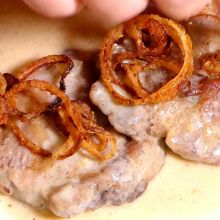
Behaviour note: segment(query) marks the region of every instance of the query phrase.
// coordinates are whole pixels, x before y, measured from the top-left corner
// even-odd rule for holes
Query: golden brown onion
[[[220,51],[217,51],[216,53],[208,55],[202,58],[202,69],[207,73],[208,73],[209,78],[216,78],[220,77]]]
[[[89,106],[84,103],[77,101],[72,101],[73,110],[79,113],[80,116],[79,120],[81,121],[82,125],[86,131],[86,133],[82,138],[80,144],[79,142],[80,147],[84,148],[87,152],[96,158],[103,160],[109,159],[113,157],[115,153],[116,149],[116,141],[113,135],[111,134],[103,128],[99,126],[96,124],[94,114],[89,107]],[[67,114],[64,109],[63,105],[59,107],[58,112],[59,118],[56,122],[59,129],[61,129],[61,132],[66,135],[66,134],[71,132],[71,130],[72,126]],[[62,151],[62,157],[58,157],[62,159],[68,156],[69,156],[69,150],[71,153],[71,148],[68,150],[62,150],[66,148],[60,148],[59,155]]]
[[[100,57],[101,78],[105,86],[115,101],[121,104],[153,104],[171,100],[176,96],[178,88],[181,82],[188,80],[192,74],[193,66],[192,45],[189,37],[182,26],[171,20],[155,15],[141,15],[113,29],[104,40],[101,50]],[[138,75],[139,67],[133,67],[133,70],[128,68],[129,64],[125,65],[127,61],[134,59],[142,60],[148,63],[159,63],[164,64],[163,57],[163,53],[166,53],[166,49],[169,44],[169,37],[180,49],[183,56],[183,62],[181,68],[175,67],[171,64],[171,68],[177,70],[176,76],[152,94],[142,88]],[[118,54],[113,53],[113,45],[125,37],[129,37],[135,45],[135,49],[126,51]],[[121,69],[125,76],[125,81],[121,78],[117,77],[116,68],[118,64],[117,55],[119,60],[126,61],[119,64]],[[119,93],[115,87],[115,84],[128,92],[128,97]],[[165,64],[169,69],[169,62]],[[149,46],[145,46],[146,42]]]
[[[45,91],[49,92],[57,97],[62,100],[65,110],[70,118],[72,119],[71,124],[71,129],[70,134],[66,142],[61,147],[61,149],[65,148],[77,149],[78,147],[79,141],[81,137],[85,132],[81,124],[78,113],[73,111],[72,107],[71,102],[67,96],[60,90],[51,84],[48,83],[44,81],[36,80],[30,80],[22,82],[21,82],[15,85],[5,94],[5,98],[8,104],[9,108],[13,113],[14,114],[17,110],[17,114],[19,114],[18,110],[16,109],[15,108],[15,100],[16,94],[28,88],[37,88],[43,91]],[[16,123],[11,120],[9,120],[7,124],[11,129],[22,145],[26,147],[34,153],[44,156],[46,156],[50,155],[50,153],[44,150],[39,146],[31,142],[22,132],[16,124]],[[63,157],[59,157],[59,155],[55,157],[63,159]],[[76,151],[70,151],[74,153]]]
[[[74,154],[81,146],[87,151],[95,157],[102,160],[111,158],[115,152],[115,138],[111,134],[101,127],[96,124],[94,114],[86,104],[76,101],[72,102],[65,93],[51,84],[44,81],[36,80],[28,80],[26,81],[20,82],[14,85],[9,91],[5,93],[4,98],[5,102],[7,102],[8,113],[6,119],[2,118],[2,124],[6,124],[12,131],[18,139],[21,145],[24,146],[34,153],[43,156],[50,156],[51,153],[43,149],[39,146],[28,139],[14,121],[12,116],[18,116],[21,114],[16,107],[16,97],[20,92],[24,91],[28,88],[36,88],[48,92],[52,95],[56,96],[61,101],[62,105],[52,109],[57,112],[60,118],[63,125],[68,133],[68,137],[66,141],[57,151],[52,154],[52,157],[56,159],[64,159]],[[1,109],[2,115],[3,116],[4,111],[2,107]],[[103,152],[107,150],[111,150],[105,154]],[[35,115],[36,117],[36,111],[34,111]],[[23,113],[24,115],[27,113]]]
[[[17,74],[17,78],[21,81],[27,80],[27,78],[37,70],[48,65],[60,63],[61,65],[61,63],[65,64],[65,67],[63,72],[61,75],[60,85],[60,89],[63,91],[65,91],[65,85],[64,80],[70,71],[73,67],[73,63],[71,59],[67,56],[63,55],[51,55],[44,57],[26,66],[22,71]]]

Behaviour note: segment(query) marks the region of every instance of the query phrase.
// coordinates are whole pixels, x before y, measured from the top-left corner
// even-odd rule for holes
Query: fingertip
[[[206,5],[210,3],[210,0],[198,0],[200,1],[194,0],[196,1],[188,0],[155,0],[156,3],[158,7],[164,14],[173,19],[178,20],[188,19],[190,17],[200,12]]]
[[[110,20],[111,22],[116,23],[122,22],[131,18],[137,15],[143,11],[147,7],[148,1],[149,0],[122,0],[124,1],[116,0],[83,0],[83,3],[95,13],[100,16],[104,19],[106,20]]]
[[[54,18],[63,17],[67,17],[72,15],[75,14],[81,10],[82,6],[82,5],[80,2],[80,0],[23,0],[29,7],[38,13],[47,17]]]

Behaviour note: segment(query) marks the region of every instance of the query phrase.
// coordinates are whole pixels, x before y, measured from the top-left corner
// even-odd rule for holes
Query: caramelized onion
[[[71,124],[73,128],[71,128],[71,132],[68,139],[67,140],[60,149],[67,148],[67,146],[72,146],[69,148],[74,149],[78,148],[79,141],[77,141],[81,139],[81,135],[85,133],[81,124],[79,120],[80,120],[77,112],[74,112],[72,107],[71,102],[67,96],[60,90],[51,84],[48,83],[44,81],[36,80],[29,80],[27,81],[21,82],[13,86],[5,95],[5,99],[6,99],[10,109],[13,113],[14,115],[15,111],[18,115],[19,114],[17,109],[15,109],[15,100],[16,94],[28,88],[37,88],[43,91],[45,91],[49,92],[57,97],[62,100],[62,102],[69,117],[72,119]],[[11,120],[8,123],[9,126],[22,145],[23,145],[29,149],[34,153],[35,153],[39,154],[43,156],[47,156],[51,154],[49,153],[44,150],[35,144],[30,141],[21,131],[17,125]],[[57,157],[59,160],[59,154]],[[73,153],[76,151],[72,151]]]
[[[88,105],[86,111],[83,110],[80,105],[76,105],[76,101],[72,103],[68,97],[59,89],[52,85],[44,81],[36,80],[29,80],[27,81],[21,82],[13,86],[5,95],[10,111],[19,115],[18,111],[15,107],[15,100],[16,94],[28,88],[37,88],[43,91],[46,91],[54,95],[62,101],[62,107],[58,107],[57,110],[62,121],[69,134],[68,138],[64,144],[51,156],[57,159],[64,159],[70,156],[76,152],[79,148],[81,146],[90,153],[94,156],[100,159],[107,159],[111,158],[114,154],[115,150],[115,140],[113,136],[102,128],[96,125],[94,118],[94,113],[91,114],[90,109],[88,112]],[[22,145],[26,147],[34,153],[39,154],[43,156],[47,156],[51,154],[51,153],[44,150],[39,146],[31,142],[22,132],[16,124],[11,119],[7,124],[11,129]],[[100,153],[105,150],[109,143],[110,142],[112,151],[106,155]],[[93,136],[97,137],[98,145],[92,140]]]
[[[5,91],[6,93],[7,86],[7,82],[4,76],[0,73],[0,95],[4,95]]]
[[[220,77],[220,51],[217,51],[216,53],[208,55],[202,58],[202,67],[205,72],[208,73],[209,78],[215,78]]]
[[[65,85],[64,80],[70,71],[73,67],[73,63],[71,59],[67,56],[63,55],[50,55],[45,57],[44,57],[32,63],[25,67],[22,71],[17,74],[17,79],[18,77],[19,81],[23,81],[25,80],[32,74],[37,70],[48,65],[60,63],[61,65],[61,63],[65,64],[65,67],[63,72],[61,76],[60,85],[60,89],[63,91],[65,91]]]
[[[1,77],[0,82],[2,83],[0,101],[0,124],[6,126],[11,129],[11,130],[17,138],[21,145],[29,149],[32,153],[44,156],[51,156],[55,159],[64,159],[74,154],[82,147],[90,154],[96,158],[101,160],[108,159],[114,156],[115,150],[115,140],[114,136],[104,129],[96,124],[95,116],[94,114],[87,105],[78,101],[71,101],[68,96],[64,93],[65,89],[62,85],[62,79],[63,81],[73,65],[72,61],[67,57],[62,55],[58,56],[53,55],[42,58],[28,66],[21,72],[19,73],[17,78],[9,74],[0,75]],[[67,138],[65,142],[56,152],[52,153],[44,149],[40,146],[34,143],[23,133],[18,125],[17,126],[16,120],[21,120],[25,121],[43,114],[49,110],[54,112],[58,115],[63,126],[66,130]],[[30,75],[41,67],[51,64],[55,64],[56,63],[65,63],[66,66],[61,78],[60,88],[59,88],[45,81],[37,80],[27,80]],[[58,101],[59,105],[54,105],[50,109],[48,104],[43,105],[38,101],[36,97],[28,93],[28,89],[32,89],[32,88],[47,92],[56,97]],[[37,103],[37,107],[29,113],[22,112],[17,108],[16,99],[20,93],[25,94]]]
[[[100,159],[103,160],[109,159],[113,157],[116,150],[115,146],[116,146],[115,138],[107,131],[103,128],[97,125],[95,119],[94,113],[91,110],[89,106],[84,103],[77,101],[72,101],[72,104],[74,111],[79,113],[80,117],[80,121],[82,122],[83,128],[87,131],[82,140],[80,144],[81,147],[83,148],[89,153],[95,157]],[[67,135],[67,133],[70,133],[71,128],[69,119],[64,109],[63,105],[59,107],[58,113],[59,117],[56,121],[58,125],[58,127],[64,135]],[[62,155],[62,157],[66,157],[68,155],[68,151],[66,153]],[[105,151],[109,151],[106,154]]]
[[[16,77],[11,74],[8,73],[4,73],[3,75],[6,81],[7,86],[6,87],[7,92],[11,87],[12,89],[12,86],[18,83],[19,83],[19,81]]]
[[[155,15],[141,15],[113,29],[104,40],[101,50],[100,57],[101,79],[114,100],[122,104],[153,104],[171,100],[176,96],[178,88],[181,82],[188,80],[192,73],[193,69],[193,61],[191,40],[182,26],[168,19]],[[149,92],[144,89],[140,82],[138,74],[141,66],[136,63],[130,69],[129,63],[123,62],[134,59],[146,62],[147,65],[156,63],[158,65],[165,65],[169,68],[174,70],[176,76],[156,91],[150,94]],[[169,62],[165,62],[163,54],[165,54],[169,43],[170,38],[180,49],[183,56],[183,62],[180,67],[177,65],[169,65]],[[118,54],[113,52],[113,45],[125,37],[129,37],[135,46],[135,50],[129,50]],[[123,95],[116,90],[116,86],[118,86],[127,92],[127,96]],[[119,67],[123,73],[123,77],[118,77],[116,69]]]

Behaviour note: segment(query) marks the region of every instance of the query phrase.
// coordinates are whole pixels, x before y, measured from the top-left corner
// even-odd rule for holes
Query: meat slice
[[[114,127],[118,131],[131,137],[135,140],[140,141],[146,140],[149,136],[149,135],[157,137],[162,138],[166,137],[168,130],[178,122],[178,118],[181,118],[188,108],[192,108],[198,101],[198,97],[177,98],[171,101],[153,105],[141,105],[129,106],[118,104],[113,100],[111,96],[103,85],[99,80],[98,82],[94,83],[91,89],[90,93],[90,97],[94,104],[100,108],[103,113],[107,115],[110,122]]]
[[[108,116],[110,122],[116,130],[138,141],[143,141],[148,139],[150,135],[165,140],[166,144],[176,153],[182,157],[194,161],[212,164],[220,164],[220,134],[219,111],[220,95],[219,84],[205,92],[205,96],[200,96],[201,92],[199,86],[201,82],[208,82],[209,75],[208,70],[203,69],[204,61],[210,56],[217,57],[215,64],[219,70],[219,61],[220,17],[213,16],[214,10],[211,6],[205,10],[211,12],[208,14],[196,15],[185,22],[186,31],[190,36],[192,40],[194,59],[194,73],[189,83],[191,87],[185,86],[188,90],[184,92],[183,88],[179,88],[186,96],[179,95],[173,100],[168,102],[151,105],[121,105],[116,103],[114,99],[105,88],[101,81],[94,83],[90,92],[90,97],[93,103],[100,108],[103,113]],[[145,88],[149,94],[153,92],[169,81],[169,77],[172,73],[168,70],[164,71],[159,67],[152,70],[144,69],[144,72],[135,72],[139,77],[142,88]],[[126,51],[130,51],[129,47],[124,43],[118,42],[112,48],[113,53],[122,54]],[[171,46],[171,57],[175,60],[179,60],[178,53],[175,49],[175,45]],[[125,96],[122,89],[115,88],[121,95]],[[214,74],[212,77],[219,77],[219,72]],[[114,69],[116,76],[118,73]],[[129,60],[130,64],[133,61]]]
[[[132,201],[145,191],[149,181],[158,173],[165,160],[165,156],[164,152],[159,146],[157,140],[150,140],[141,144],[134,141],[128,141],[125,137],[117,136],[117,155],[111,160],[102,162],[88,158],[81,152],[64,160],[51,163],[35,156],[18,144],[16,140],[11,134],[7,134],[7,145],[1,145],[1,151],[0,188],[1,191],[37,208],[48,208],[57,215],[63,217],[70,217],[83,212],[88,209],[94,209],[106,205],[118,205]],[[1,144],[5,141],[1,139]],[[13,146],[12,150],[9,146]]]
[[[74,155],[63,160],[54,161],[51,159],[46,159],[32,153],[24,147],[19,145],[18,141],[10,131],[5,128],[0,128],[0,190],[4,193],[12,196],[36,208],[47,208],[60,217],[70,217],[90,209],[94,209],[106,205],[118,205],[132,201],[142,193],[143,193],[147,186],[149,181],[160,171],[165,159],[165,155],[164,150],[160,148],[158,139],[154,138],[150,138],[142,143],[128,139],[124,136],[115,133],[117,141],[117,151],[115,155],[111,160],[101,161],[92,158],[85,152],[81,149]],[[37,143],[47,150],[54,151],[63,141],[64,137],[57,132],[46,117],[39,117],[22,126],[22,129],[31,140]],[[88,76],[89,72],[85,71],[82,61],[74,61],[75,67],[66,80],[67,92],[72,99],[79,98],[87,100],[90,81]],[[41,74],[36,74],[37,77],[43,76],[47,81],[51,81],[51,77],[56,68],[45,70],[41,70]],[[31,78],[35,78],[34,74]]]
[[[152,140],[141,143],[143,144],[131,141],[124,144],[126,145],[124,146],[117,145],[118,149],[125,147],[125,151],[119,156],[113,160],[99,172],[95,174],[83,176],[78,184],[70,183],[66,184],[65,186],[54,191],[49,198],[49,207],[56,215],[67,217],[77,214],[87,209],[92,209],[100,207],[104,205],[120,205],[124,203],[132,201],[145,191],[149,181],[158,173],[162,165],[163,165],[165,156],[163,150],[158,147],[158,141]]]
[[[195,161],[213,164],[220,164],[220,104],[220,92],[218,88],[213,88],[206,91],[206,94],[200,97],[200,102],[195,105],[195,106],[188,109],[183,113],[181,117],[177,118],[178,122],[173,126],[169,130],[166,137],[166,143],[173,151],[187,159]]]
[[[206,93],[206,97],[193,96],[182,98],[177,98],[169,102],[152,105],[125,106],[115,103],[101,82],[96,82],[92,87],[90,93],[91,101],[100,108],[102,112],[108,116],[110,122],[116,130],[131,137],[135,140],[140,141],[148,140],[149,135],[163,139],[164,138],[167,145],[175,152],[186,159],[213,164],[220,164],[220,120],[220,90],[215,88]]]

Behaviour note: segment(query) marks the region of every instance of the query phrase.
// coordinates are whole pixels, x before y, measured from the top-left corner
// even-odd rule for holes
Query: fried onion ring
[[[15,77],[10,74],[4,74],[4,76],[7,81],[7,90],[9,89],[15,84],[19,82],[22,82],[28,79],[28,77],[41,68],[46,66],[59,63],[60,64],[65,64],[65,68],[61,74],[61,78],[59,82],[59,86],[61,90],[65,92],[65,90],[66,90],[64,81],[66,77],[69,73],[70,71],[73,67],[73,62],[68,56],[62,55],[48,55],[50,56],[42,57],[43,58],[37,60],[26,66],[23,70],[18,73],[16,77]],[[56,106],[60,104],[60,99],[56,99],[51,103],[47,105],[43,104],[44,105],[39,105],[40,107],[38,108],[30,114],[25,114],[21,112],[19,112],[20,117],[26,118],[30,119],[38,116],[44,112],[47,108],[49,106],[54,107],[52,106]],[[17,113],[18,113],[15,100],[10,102],[10,107]]]
[[[189,79],[193,71],[193,64],[192,45],[189,37],[182,26],[171,20],[155,15],[142,15],[113,29],[104,40],[100,54],[100,59],[101,79],[109,92],[115,101],[121,104],[129,105],[132,104],[153,104],[172,100],[177,94],[180,83]],[[155,60],[161,60],[161,56],[165,50],[168,43],[167,41],[170,37],[174,43],[178,45],[183,55],[183,62],[182,67],[178,69],[176,76],[155,92],[151,94],[144,90],[138,79],[137,70],[129,71],[125,69],[126,75],[126,83],[122,82],[117,76],[115,72],[115,67],[117,64],[117,60],[113,59],[113,52],[112,46],[125,36],[130,37],[134,42],[136,47],[134,51],[129,51],[119,54],[119,56],[124,56],[123,59],[126,60],[135,58],[147,61],[151,60],[155,63]],[[120,94],[115,88],[114,84],[128,91],[129,97]],[[149,48],[145,46],[144,41],[148,36],[151,41]],[[125,65],[121,65],[122,69],[125,68]],[[145,34],[146,30],[148,34],[146,38]],[[118,54],[114,54],[117,58]],[[134,91],[133,95],[130,91]]]
[[[85,133],[85,132],[79,120],[79,116],[77,112],[74,112],[72,107],[71,102],[67,96],[60,90],[54,86],[44,81],[36,80],[28,80],[14,85],[5,95],[5,100],[6,98],[10,111],[14,113],[14,112],[18,110],[14,109],[15,104],[15,100],[16,94],[26,89],[27,88],[37,88],[43,91],[45,91],[49,92],[62,100],[62,102],[68,115],[72,120],[72,124],[74,128],[75,129],[72,129],[68,139],[67,140],[63,145],[61,148],[66,148],[66,146],[70,146],[71,144],[71,149],[74,149],[78,147],[79,141],[77,141],[81,139],[81,135]],[[27,138],[25,136],[21,131],[17,125],[11,120],[7,123],[11,129],[22,145],[23,145],[29,149],[34,153],[44,156],[47,156],[51,154],[40,147],[33,143]],[[76,150],[72,150],[73,154]],[[68,153],[68,157],[69,155],[71,153]],[[59,156],[56,157],[59,159]]]
[[[20,142],[20,144],[24,146],[34,153],[43,156],[51,156],[56,159],[64,159],[74,154],[81,146],[89,153],[95,157],[102,160],[108,159],[114,156],[115,150],[115,138],[111,134],[101,127],[96,124],[94,114],[86,104],[80,104],[76,101],[72,102],[64,92],[57,88],[53,85],[47,82],[38,80],[28,80],[26,81],[20,82],[14,85],[9,91],[5,93],[4,97],[8,107],[9,116],[11,116],[10,120],[4,121],[4,124],[10,128]],[[18,93],[26,90],[28,88],[37,88],[43,91],[49,92],[50,94],[55,96],[62,101],[62,106],[52,109],[58,112],[63,124],[69,133],[66,141],[57,151],[52,154],[31,141],[27,138],[13,119],[12,115],[13,116],[19,116],[19,112],[16,107],[16,97]],[[106,150],[109,144],[111,149],[107,154],[101,153]]]
[[[63,55],[51,55],[44,57],[32,63],[25,67],[22,71],[17,74],[17,78],[18,78],[20,82],[25,80],[37,70],[38,70],[43,67],[48,65],[60,63],[61,65],[61,63],[65,64],[65,67],[63,72],[61,76],[60,85],[60,89],[63,91],[65,91],[65,85],[64,81],[66,77],[70,71],[73,67],[73,63],[71,59],[67,56]]]
[[[101,160],[105,160],[109,159],[113,157],[116,150],[115,146],[116,146],[115,138],[107,131],[103,128],[97,125],[95,119],[94,114],[91,110],[89,106],[79,101],[72,101],[72,105],[75,112],[76,110],[80,115],[80,121],[81,121],[84,128],[87,132],[82,141],[80,144],[80,146],[93,156]],[[58,111],[59,119],[55,121],[58,125],[57,127],[59,128],[64,135],[66,135],[71,132],[71,127],[70,125],[71,123],[64,109],[64,105],[60,106],[59,105]],[[105,153],[108,149],[108,151],[105,155]],[[109,149],[108,145],[110,145]]]
[[[68,57],[63,55],[52,55],[50,56],[44,57],[32,63],[26,67],[15,77],[10,74],[1,75],[2,77],[1,81],[2,85],[0,89],[2,90],[0,100],[0,124],[9,127],[17,138],[22,146],[24,146],[33,153],[43,156],[51,156],[55,159],[64,159],[72,155],[79,150],[82,145],[85,150],[93,156],[102,160],[111,158],[115,152],[115,138],[108,132],[104,129],[98,126],[96,123],[94,114],[86,104],[75,101],[71,101],[65,93],[65,86],[64,82],[65,78],[72,68],[73,64],[72,60]],[[63,125],[68,132],[67,139],[65,142],[56,152],[52,153],[44,149],[27,138],[18,125],[17,125],[16,120],[26,121],[39,116],[47,112],[49,110],[58,113]],[[47,82],[39,80],[27,80],[29,76],[42,67],[58,63],[65,63],[65,69],[61,75],[60,88],[57,87]],[[39,106],[30,112],[21,112],[17,107],[16,98],[21,92],[30,98]],[[51,93],[50,94],[56,97],[56,103],[51,103],[54,105],[46,104],[42,104],[35,99],[37,98],[27,91],[32,88]],[[110,144],[111,150],[105,154],[105,152]]]

